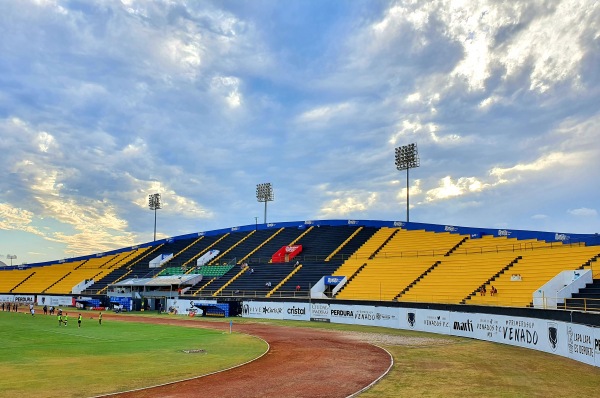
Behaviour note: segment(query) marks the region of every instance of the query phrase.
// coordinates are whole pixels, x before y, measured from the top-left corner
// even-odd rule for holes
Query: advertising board
[[[243,316],[253,318],[313,320],[314,321],[384,327],[453,335],[505,344],[547,352],[556,355],[565,356],[580,362],[600,367],[600,328],[566,322],[544,319],[477,313],[454,312],[438,310],[324,303],[294,303],[256,302],[243,302]]]

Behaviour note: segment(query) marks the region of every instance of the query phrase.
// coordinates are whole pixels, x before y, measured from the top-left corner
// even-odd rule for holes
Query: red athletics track
[[[112,397],[129,398],[152,397],[170,398],[205,397],[230,397],[234,398],[261,397],[325,397],[330,398],[350,396],[375,381],[386,372],[392,363],[392,359],[386,351],[370,344],[348,339],[338,333],[307,328],[298,328],[249,323],[251,324],[234,324],[235,331],[257,336],[268,342],[270,346],[269,352],[257,360],[234,369],[190,380],[142,390],[111,395]],[[113,318],[118,320],[228,330],[229,325],[225,323],[194,321],[172,318],[158,318],[134,317],[125,315]]]

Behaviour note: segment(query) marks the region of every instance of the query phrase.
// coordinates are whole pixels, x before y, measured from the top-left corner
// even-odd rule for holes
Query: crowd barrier
[[[466,312],[419,308],[407,308],[313,302],[243,301],[242,306],[242,316],[248,318],[258,318],[328,322],[369,326],[377,326],[397,329],[412,330],[465,337],[527,348],[562,356],[600,368],[600,328],[561,320],[502,315],[479,312]]]

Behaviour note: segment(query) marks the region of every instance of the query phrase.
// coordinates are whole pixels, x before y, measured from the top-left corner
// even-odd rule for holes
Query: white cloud
[[[522,178],[524,173],[531,172],[538,172],[550,169],[551,168],[560,166],[571,167],[581,166],[582,160],[576,153],[553,152],[546,155],[543,155],[534,161],[529,163],[521,163],[507,168],[495,167],[490,170],[490,175],[496,177],[499,183],[509,182],[509,180],[516,180]]]
[[[225,101],[230,108],[239,108],[242,104],[242,95],[240,91],[240,79],[230,76],[217,76],[212,79],[211,86],[214,91]]]
[[[568,212],[571,215],[579,217],[596,217],[598,214],[597,210],[593,209],[585,208],[580,208],[576,209],[569,209]]]
[[[319,217],[325,218],[345,216],[350,216],[364,212],[375,205],[378,199],[378,194],[373,192],[355,191],[340,191],[336,192],[326,192],[326,195],[334,198],[322,204],[319,213]]]
[[[323,106],[318,107],[304,112],[297,117],[297,121],[300,123],[306,123],[304,122],[313,123],[318,122],[323,123],[327,122],[334,118],[339,117],[346,115],[350,112],[352,108],[351,104],[347,103],[338,103],[340,104],[335,104]]]
[[[489,184],[483,182],[473,177],[460,177],[455,181],[449,176],[445,176],[439,183],[439,187],[427,191],[425,201],[430,202],[442,199],[446,199],[471,193],[479,192],[489,187]]]
[[[6,203],[0,203],[0,229],[5,230],[18,230],[23,231],[37,235],[43,235],[43,233],[31,225],[34,217],[34,213],[20,208],[14,207]]]

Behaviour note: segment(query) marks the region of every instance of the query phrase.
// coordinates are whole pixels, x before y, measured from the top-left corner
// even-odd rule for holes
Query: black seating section
[[[195,266],[195,258],[209,248],[218,250],[222,253],[229,251],[219,258],[219,263],[235,261],[238,263],[251,252],[255,250],[245,261],[254,269],[254,273],[246,272],[223,290],[222,295],[255,295],[261,298],[293,271],[296,261],[304,264],[302,268],[281,287],[278,294],[294,295],[296,286],[300,284],[302,292],[308,294],[308,288],[316,283],[325,275],[330,275],[340,266],[344,259],[351,255],[376,232],[378,228],[370,227],[364,228],[355,236],[329,261],[323,261],[355,232],[357,228],[353,226],[343,227],[320,226],[312,229],[295,243],[303,246],[303,252],[289,263],[269,264],[272,255],[282,247],[290,244],[307,231],[308,227],[298,228],[286,228],[278,233],[276,228],[250,232],[232,232],[223,238],[223,234],[214,236],[206,236],[170,261],[164,266],[173,267],[181,266],[194,257],[193,261],[188,266]],[[195,241],[197,237],[167,243],[141,260],[127,265],[115,271],[90,288],[96,291],[115,281],[131,269],[127,277],[150,277],[158,273],[163,268],[149,269],[149,262],[161,254],[178,253]],[[236,266],[220,278],[213,281],[205,289],[201,289],[209,280],[203,280],[185,295],[209,296],[230,281],[242,268]],[[273,238],[257,250],[256,249],[274,234]],[[271,289],[264,286],[268,280],[272,283]]]
[[[231,269],[221,277],[216,279],[212,282],[205,288],[203,288],[212,278],[205,278],[196,285],[191,288],[185,295],[187,297],[192,296],[203,297],[210,296],[219,289],[223,286],[233,277],[240,271],[240,267],[235,266]]]
[[[279,288],[275,295],[276,298],[279,295],[285,297],[293,296],[297,294],[296,287],[300,285],[300,292],[307,296],[310,288],[316,284],[323,276],[331,275],[341,264],[341,262],[333,261],[327,262],[303,262],[300,270],[295,274]]]
[[[198,256],[186,266],[190,268],[196,265],[196,261],[200,253],[204,254],[204,252],[219,239],[224,235],[222,234],[218,235],[210,236],[205,236],[196,243],[180,254],[167,263],[165,266],[170,267],[180,267],[189,262],[189,260],[196,256]],[[188,245],[192,242],[188,241]],[[216,248],[215,246],[210,249]]]
[[[293,265],[282,263],[276,263],[274,264],[256,264],[250,265],[254,272],[247,271],[225,288],[221,293],[224,296],[263,297],[288,275],[293,269]],[[225,284],[231,278],[228,278],[217,287],[210,285],[210,290],[214,291]],[[240,271],[240,267],[235,267],[232,271],[236,274]],[[271,282],[271,288],[264,285],[268,282]]]
[[[314,262],[323,261],[356,231],[357,227],[352,226],[342,227],[321,226],[314,228],[295,243],[303,246],[302,252],[297,259],[301,262]]]
[[[251,256],[246,262],[249,264],[264,264],[268,263],[276,252],[284,246],[288,245],[300,236],[306,229],[290,228],[285,228],[272,239],[254,253]],[[276,233],[278,231],[273,229],[272,233]]]
[[[264,242],[275,233],[277,232],[277,229],[268,229],[264,230],[256,231],[229,251],[221,258],[221,262],[225,261],[225,262],[229,263],[232,261],[239,262]],[[248,233],[235,233],[238,235],[243,235],[242,238],[248,235]]]
[[[366,242],[380,229],[376,227],[363,227],[337,254],[331,258],[331,261],[340,261],[340,265],[344,261],[351,256]]]
[[[565,304],[567,308],[584,310],[600,311],[600,279],[595,279],[592,283],[588,283],[585,288],[581,289],[579,292],[572,295],[572,299],[566,299]]]

